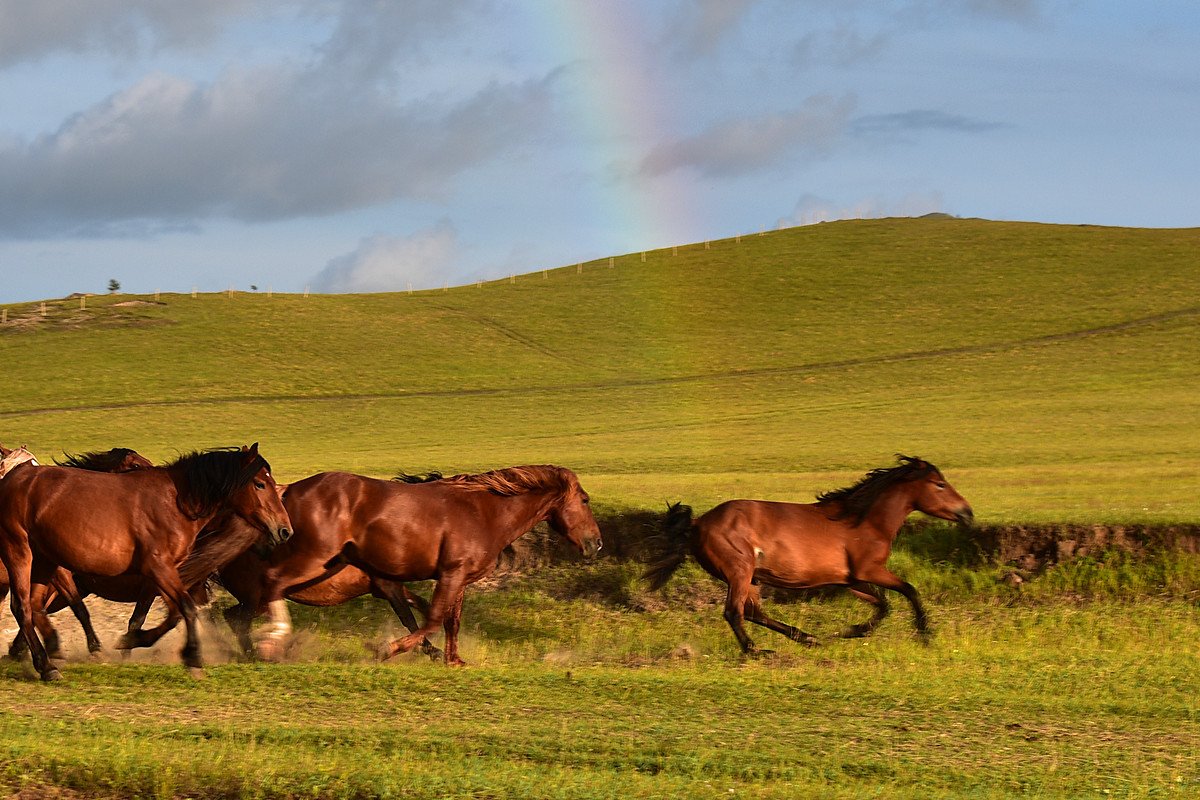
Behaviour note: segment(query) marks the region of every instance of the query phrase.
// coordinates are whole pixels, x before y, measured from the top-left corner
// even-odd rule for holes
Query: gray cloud
[[[854,120],[852,127],[854,134],[900,134],[913,131],[939,130],[969,133],[983,133],[1005,128],[1005,124],[978,120],[963,116],[932,110],[917,109],[898,113],[862,116]]]
[[[834,99],[827,96],[816,96],[808,99],[802,107],[786,112],[765,114],[717,123],[696,136],[667,140],[656,145],[640,164],[639,174],[651,177],[687,168],[709,177],[729,177],[755,172],[777,163],[780,158],[799,150],[818,152],[830,149],[846,131],[855,102],[852,98]]]
[[[737,30],[741,21],[751,8],[758,4],[759,0],[690,0],[679,5],[668,22],[666,39],[671,43],[678,54],[687,59],[697,59],[712,55],[723,40]]]
[[[268,0],[207,0],[203,2],[167,3],[154,0],[0,0],[0,68],[58,52],[81,52],[98,50],[125,57],[147,48],[196,45],[210,41],[229,19],[242,15],[264,13],[276,8],[306,5],[300,1]]]
[[[442,220],[434,226],[406,237],[378,235],[364,239],[352,253],[331,260],[323,270],[313,278],[312,285],[315,291],[336,293],[402,291],[408,288],[430,288],[450,272],[460,257],[460,247],[454,226],[447,220]]]
[[[396,107],[383,94],[343,81],[338,74],[277,67],[227,71],[208,86],[165,74],[153,74],[68,120],[56,131],[31,140],[0,140],[0,233],[17,236],[73,234],[107,225],[122,229],[146,220],[175,225],[179,220],[217,216],[253,221],[335,213],[404,197],[437,198],[447,193],[458,175],[525,142],[550,114],[551,80],[489,85],[456,102],[429,101]]]

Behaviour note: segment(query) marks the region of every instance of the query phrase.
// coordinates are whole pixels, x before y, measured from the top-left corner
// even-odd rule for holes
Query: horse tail
[[[647,546],[651,553],[651,560],[643,576],[648,582],[650,591],[654,591],[662,588],[683,563],[691,550],[693,523],[693,509],[681,503],[676,503],[669,506],[659,532],[647,539]]]

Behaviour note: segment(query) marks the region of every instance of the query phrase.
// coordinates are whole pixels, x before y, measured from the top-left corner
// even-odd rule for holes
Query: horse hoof
[[[839,638],[862,638],[866,633],[860,625],[851,625],[841,630],[838,634]]]
[[[62,680],[62,674],[55,668],[51,668],[42,674],[41,679],[46,682],[49,682]]]
[[[444,656],[444,652],[436,647],[432,647],[425,651],[430,660],[436,662],[441,661]]]
[[[206,678],[206,674],[202,667],[189,666],[191,667],[187,667],[188,674],[195,680],[202,680]]]
[[[265,639],[258,643],[257,652],[258,658],[263,661],[277,661],[281,651],[279,646],[276,642]]]
[[[374,654],[376,662],[383,662],[389,660],[396,652],[393,648],[391,642],[385,642],[373,646]]]

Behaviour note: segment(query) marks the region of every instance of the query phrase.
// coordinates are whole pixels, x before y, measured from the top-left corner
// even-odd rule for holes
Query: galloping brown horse
[[[322,473],[289,485],[284,501],[294,525],[294,535],[264,563],[243,557],[221,573],[222,582],[242,603],[228,618],[246,642],[250,620],[273,602],[287,596],[321,604],[344,601],[370,591],[384,594],[403,621],[408,600],[401,583],[434,579],[437,583],[423,625],[405,623],[412,633],[389,644],[380,654],[383,659],[413,649],[441,624],[445,628],[445,663],[461,666],[457,641],[465,587],[492,572],[503,549],[543,520],[589,557],[601,548],[600,532],[589,506],[589,499],[572,470],[553,466],[524,466],[413,483],[380,480],[343,472]]]
[[[78,591],[70,573],[60,568],[52,580],[52,593],[46,600],[48,613],[70,605],[84,632],[89,652],[96,653],[103,649],[92,625],[88,611],[82,600],[83,593]],[[97,451],[74,455],[66,454],[61,462],[56,459],[57,465],[102,472],[126,472],[153,466],[152,462],[130,448],[114,448],[108,451]],[[27,463],[33,466],[41,466],[24,447],[9,450],[0,445],[0,479],[19,463]],[[59,645],[58,635],[46,616],[38,614],[33,617],[50,657],[58,655]],[[0,563],[0,603],[9,594],[9,578],[6,569]],[[12,658],[18,658],[25,647],[25,639],[19,633],[10,646],[9,653]]]
[[[168,606],[181,612],[187,625],[187,641],[181,654],[185,665],[197,675],[202,666],[196,626],[196,607],[181,581],[176,566],[190,551],[198,533],[217,515],[228,510],[272,536],[286,536],[291,524],[278,496],[269,464],[259,455],[256,444],[248,449],[215,450],[187,455],[166,466],[115,474],[98,473],[62,467],[17,468],[0,483],[0,556],[12,580],[12,609],[31,651],[34,665],[45,681],[62,677],[49,661],[31,620],[35,613],[45,613],[41,604],[47,584],[59,566],[75,572],[112,576],[137,572],[155,584]]]
[[[758,652],[744,629],[745,619],[805,644],[816,644],[813,636],[769,617],[764,611],[757,583],[794,590],[841,584],[876,608],[872,619],[842,631],[844,637],[866,636],[888,615],[889,607],[881,588],[901,592],[911,603],[918,632],[925,633],[928,619],[915,588],[891,572],[885,564],[905,518],[914,510],[967,525],[973,521],[972,509],[935,466],[918,458],[898,456],[899,466],[873,470],[853,486],[820,494],[814,504],[800,504],[747,500],[726,501],[693,521],[691,509],[678,503],[669,509],[662,533],[650,542],[660,552],[646,572],[652,590],[661,588],[690,553],[707,572],[729,585],[724,615],[745,654]]]

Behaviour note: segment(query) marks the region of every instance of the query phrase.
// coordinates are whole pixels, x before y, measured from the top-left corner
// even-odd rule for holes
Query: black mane
[[[102,472],[113,472],[120,468],[128,455],[136,453],[131,448],[114,448],[103,452],[96,451],[79,454],[64,453],[64,460],[55,459],[55,465]]]
[[[164,468],[182,473],[183,478],[179,503],[182,510],[194,519],[213,514],[234,495],[248,484],[263,467],[270,471],[268,462],[260,455],[256,455],[247,465],[243,466],[246,451],[240,448],[218,448],[186,454]]]
[[[831,519],[838,520],[854,518],[855,524],[861,524],[882,494],[897,484],[927,477],[931,473],[941,473],[935,466],[922,459],[897,454],[898,466],[873,470],[855,484],[845,488],[825,492],[817,496],[817,505],[840,504],[841,508]]]
[[[403,472],[392,478],[393,481],[411,484],[427,483],[444,479],[443,473],[433,471],[428,473],[414,474]]]

